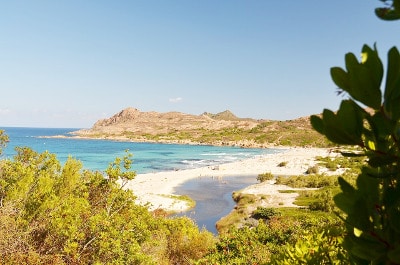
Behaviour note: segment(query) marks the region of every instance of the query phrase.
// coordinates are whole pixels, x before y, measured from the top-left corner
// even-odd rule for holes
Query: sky
[[[176,111],[198,115],[204,112],[217,113],[228,109],[238,116],[260,119],[287,120],[319,113],[325,108],[337,110],[343,97],[336,95],[337,88],[330,78],[330,68],[334,66],[344,67],[344,55],[349,52],[359,55],[364,44],[376,45],[385,65],[387,50],[399,43],[400,21],[386,22],[378,19],[374,14],[374,8],[384,5],[378,0],[295,1],[249,0],[148,0],[144,1],[128,0],[54,0],[23,1],[16,0],[0,2],[0,126],[83,128],[89,128],[98,120],[112,115],[127,107],[133,107],[143,111]]]

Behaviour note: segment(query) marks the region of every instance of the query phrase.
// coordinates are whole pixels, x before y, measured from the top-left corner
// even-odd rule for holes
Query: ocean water
[[[103,140],[94,140],[63,138],[43,138],[43,136],[67,135],[71,132],[79,129],[72,128],[15,128],[1,127],[9,137],[10,141],[4,150],[1,158],[11,158],[16,154],[15,147],[29,147],[38,152],[48,151],[55,154],[62,164],[70,156],[82,161],[84,169],[103,171],[117,157],[121,157],[125,154],[125,150],[129,150],[134,155],[132,169],[139,173],[143,173],[187,169],[205,166],[209,166],[236,161],[260,155],[281,152],[281,150],[231,147],[225,147],[148,143],[139,143]],[[231,197],[232,192],[256,183],[256,176],[237,176],[226,177],[222,180],[218,178],[198,178],[191,180],[176,188],[175,193],[183,195],[188,195],[196,201],[196,207],[190,211],[178,215],[185,215],[191,217],[198,225],[216,234],[215,223],[222,217],[228,214],[233,208],[235,204]]]
[[[161,144],[157,143],[139,143],[104,140],[95,140],[64,138],[43,138],[43,136],[70,135],[68,133],[79,129],[69,128],[62,129],[58,128],[17,128],[1,127],[9,137],[10,141],[7,146],[3,151],[3,157],[10,158],[15,155],[15,147],[20,147],[27,146],[38,152],[48,151],[57,155],[57,157],[63,164],[69,156],[81,161],[85,169],[96,170],[105,170],[109,164],[114,161],[115,158],[124,156],[126,150],[132,153],[134,162],[131,168],[139,174],[144,173],[186,169],[221,164],[252,157],[263,154],[277,152],[277,150],[269,149],[247,149],[236,147],[222,147],[195,145]]]

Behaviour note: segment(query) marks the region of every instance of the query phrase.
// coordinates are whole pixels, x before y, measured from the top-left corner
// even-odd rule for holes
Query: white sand
[[[315,157],[320,156],[324,157],[338,155],[335,153],[331,153],[329,149],[313,148],[283,148],[284,151],[280,153],[263,155],[258,157],[221,165],[214,167],[206,167],[194,169],[154,173],[142,174],[137,175],[134,180],[131,181],[124,187],[132,190],[138,198],[138,202],[142,204],[148,203],[150,211],[161,207],[164,210],[177,212],[187,210],[188,206],[186,202],[173,198],[174,187],[175,188],[188,180],[199,177],[214,177],[218,178],[241,175],[252,175],[256,176],[261,173],[269,172],[275,175],[299,175],[304,174],[307,169],[317,163]],[[282,190],[282,186],[269,183],[262,183],[262,185],[258,184],[249,187],[242,192],[260,194],[279,196],[278,190]],[[287,206],[291,204],[295,195],[291,194],[280,193],[281,197],[275,200]],[[277,167],[280,162],[287,162],[287,165],[283,167]]]

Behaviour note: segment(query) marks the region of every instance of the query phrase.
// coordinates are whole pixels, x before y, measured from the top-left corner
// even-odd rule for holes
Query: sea
[[[69,138],[50,138],[54,136],[71,136],[71,132],[78,130],[80,128],[33,128],[11,127],[0,127],[9,138],[9,142],[1,155],[1,159],[11,159],[16,154],[15,147],[28,147],[38,152],[47,151],[56,155],[59,161],[63,164],[70,156],[82,161],[84,169],[104,171],[117,157],[123,157],[127,151],[133,154],[133,163],[132,168],[137,174],[155,172],[190,169],[207,166],[213,166],[245,159],[266,154],[277,153],[283,151],[275,149],[246,148],[222,146],[200,145],[190,145],[130,142],[107,140],[97,140]],[[192,180],[176,188],[175,193],[182,195],[187,195],[196,200],[196,207],[189,212],[178,214],[189,216],[200,226],[216,234],[215,222],[230,212],[235,205],[231,197],[232,192],[256,183],[256,176],[242,176],[238,175],[229,177],[224,180],[210,178]]]

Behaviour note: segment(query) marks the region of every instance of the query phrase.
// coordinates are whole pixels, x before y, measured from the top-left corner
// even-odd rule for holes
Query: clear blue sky
[[[216,113],[228,109],[241,117],[283,120],[319,113],[325,108],[336,110],[342,97],[335,95],[336,88],[330,78],[329,69],[333,66],[343,66],[345,52],[359,54],[363,43],[372,45],[376,42],[381,56],[386,57],[387,50],[399,43],[400,22],[384,22],[375,17],[374,8],[383,5],[379,0],[345,0],[327,1],[305,0],[274,1],[270,0],[248,1],[222,0],[142,1],[60,0],[18,1],[3,1],[0,5],[0,126],[69,127],[91,127],[98,119],[110,116],[129,106],[145,111],[177,111],[194,114],[200,114],[205,111]]]

